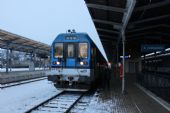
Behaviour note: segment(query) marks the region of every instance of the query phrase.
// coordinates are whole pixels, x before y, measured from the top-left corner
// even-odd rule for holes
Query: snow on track
[[[75,92],[77,93],[73,92],[69,92],[65,91],[63,92],[60,94],[55,96],[57,97],[51,99],[38,107],[38,109],[36,106],[36,108],[32,110],[31,109],[31,113],[39,113],[46,111],[46,113],[50,113],[52,112],[57,113],[55,112],[66,113],[70,111],[70,110],[79,100],[83,96],[84,92],[77,92],[79,93]],[[30,113],[30,111],[28,112],[25,113]]]

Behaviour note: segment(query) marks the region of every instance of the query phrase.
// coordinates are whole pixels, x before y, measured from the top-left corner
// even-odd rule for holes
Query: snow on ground
[[[108,98],[109,99],[103,99],[98,96],[101,95],[97,92],[96,92],[92,99],[91,100],[91,101],[88,108],[86,109],[84,113],[112,113],[112,109],[114,105],[113,104],[112,99]]]
[[[56,90],[52,83],[45,80],[41,80],[43,81],[31,82],[33,83],[24,84],[19,86],[9,87],[11,88],[0,89],[0,113],[22,113],[36,105],[49,98],[55,95],[61,91]]]

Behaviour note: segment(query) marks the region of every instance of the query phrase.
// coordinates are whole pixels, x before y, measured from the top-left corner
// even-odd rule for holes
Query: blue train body
[[[91,61],[90,53],[90,49],[93,45],[94,46],[91,40],[90,41],[90,37],[86,34],[61,34],[57,36],[57,37],[52,44],[51,57],[51,66],[54,67],[63,67],[76,68],[74,67],[79,68],[90,68],[90,59]],[[56,43],[63,43],[65,44],[63,49],[64,49],[63,55],[63,59],[67,61],[62,62],[58,65],[54,64],[54,62],[56,62],[62,59],[58,58],[55,58],[54,55],[54,51],[55,53],[54,47]],[[88,63],[85,65],[80,65],[80,63],[75,60],[79,60],[77,59],[82,57],[78,57],[77,53],[79,52],[78,47],[80,42],[82,43],[86,43],[88,47],[87,48],[87,58],[82,58],[81,61],[86,62]],[[72,45],[73,43],[74,49],[74,53],[73,57],[67,57],[66,59],[66,56],[68,56],[66,52],[65,52],[69,44]]]
[[[99,61],[104,61],[95,45],[88,35],[85,33],[67,33],[63,34],[59,34],[53,42],[51,48],[51,58],[50,62],[52,70],[46,74],[48,74],[48,80],[53,82],[56,88],[84,88],[86,89],[93,84],[96,79],[97,81],[98,76],[97,72],[99,68]]]

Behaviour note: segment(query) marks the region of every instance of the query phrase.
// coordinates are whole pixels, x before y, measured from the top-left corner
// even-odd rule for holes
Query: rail
[[[43,111],[48,113],[48,112],[52,111],[56,112],[60,112],[69,113],[71,110],[79,101],[86,93],[87,92],[80,92],[82,91],[78,92],[64,91],[63,91],[58,94],[52,97],[37,105],[25,112],[26,113],[38,112],[41,111],[39,112]]]

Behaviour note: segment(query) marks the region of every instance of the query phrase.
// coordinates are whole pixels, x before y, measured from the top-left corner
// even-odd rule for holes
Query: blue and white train
[[[104,68],[102,67],[107,65],[105,60],[93,42],[88,35],[89,34],[83,33],[62,33],[64,34],[59,34],[53,42],[51,48],[51,58],[50,60],[51,70],[48,74],[48,80],[53,82],[55,87],[59,88],[74,89],[85,89],[89,88],[93,85],[97,83],[96,82],[100,77],[99,78],[99,74],[102,70]]]

